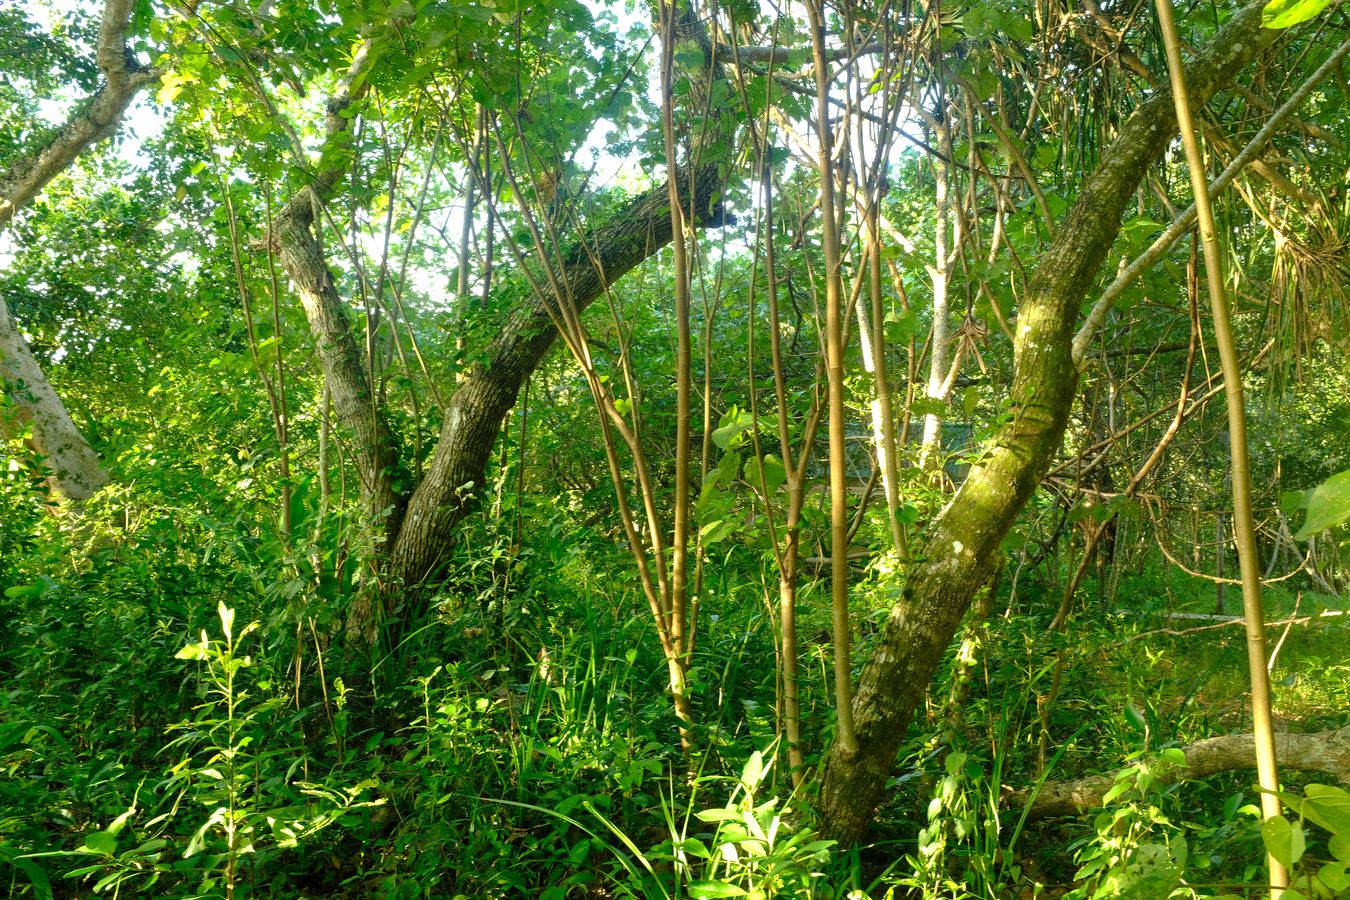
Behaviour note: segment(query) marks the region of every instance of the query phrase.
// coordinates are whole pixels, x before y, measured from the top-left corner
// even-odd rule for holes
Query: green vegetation
[[[978,898],[1333,898],[1350,896],[1350,259],[1348,10],[1322,0],[1177,9],[1194,130],[1191,166],[1212,180],[1214,245],[1228,297],[1249,441],[1255,556],[1237,539],[1227,396],[1158,24],[1144,6],[989,0],[954,5],[516,2],[39,2],[0,15],[0,623],[0,895],[39,898]],[[1264,709],[1247,664],[1268,667],[1280,791],[1256,788]],[[1265,623],[1243,623],[1242,571],[1260,581]]]

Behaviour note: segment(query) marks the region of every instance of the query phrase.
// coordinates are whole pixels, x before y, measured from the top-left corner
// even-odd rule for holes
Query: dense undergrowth
[[[925,897],[1246,895],[1241,886],[1260,882],[1262,847],[1250,772],[1176,786],[1153,775],[1170,746],[1243,727],[1248,712],[1240,627],[1171,635],[1159,613],[1213,608],[1213,586],[1147,564],[1121,582],[1120,594],[1157,598],[1130,613],[1093,600],[1076,617],[1071,638],[1045,635],[1056,587],[1044,572],[994,596],[986,622],[971,621],[962,648],[914,729],[871,845],[845,853],[811,834],[810,795],[797,794],[778,754],[773,624],[753,555],[731,554],[709,575],[691,684],[697,716],[690,750],[683,751],[663,683],[663,663],[635,592],[624,589],[625,561],[585,531],[535,530],[517,554],[486,517],[465,544],[425,626],[372,658],[343,657],[337,613],[317,589],[292,587],[305,560],[256,538],[242,521],[208,521],[173,507],[141,508],[135,528],[111,517],[100,525],[100,500],[81,521],[50,519],[10,480],[0,614],[11,625],[0,640],[0,877],[9,896],[304,897]],[[1282,727],[1307,731],[1344,724],[1350,698],[1344,623],[1291,628],[1275,665]],[[1002,803],[1008,789],[1119,768],[1118,790],[1098,817],[1037,821]],[[827,645],[820,640],[804,655],[804,717],[828,723]],[[894,585],[879,575],[859,575],[860,649]],[[1317,598],[1273,591],[1271,615],[1314,608]],[[808,598],[801,633],[823,631],[829,612]],[[813,763],[830,734],[813,727],[806,756]],[[1312,828],[1312,858],[1329,859],[1325,833]]]

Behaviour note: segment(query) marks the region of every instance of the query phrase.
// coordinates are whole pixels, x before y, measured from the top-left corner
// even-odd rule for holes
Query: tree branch
[[[1029,816],[1034,818],[1083,815],[1102,806],[1105,793],[1116,783],[1117,775],[1093,775],[1069,781],[1044,783],[1040,788],[1013,791],[1004,795],[1003,804],[1013,807],[1025,807],[1030,802]],[[1276,733],[1276,748],[1282,769],[1313,772],[1331,776],[1343,784],[1350,785],[1350,726],[1338,730],[1307,734]],[[1234,734],[1208,738],[1180,748],[1187,758],[1184,766],[1158,768],[1154,773],[1163,784],[1202,779],[1221,772],[1251,769],[1255,764],[1253,734]]]

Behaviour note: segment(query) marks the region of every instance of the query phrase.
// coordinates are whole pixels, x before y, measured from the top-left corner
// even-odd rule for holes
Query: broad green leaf
[[[947,403],[939,399],[928,397],[917,397],[910,405],[911,414],[918,416],[921,415],[941,415],[945,413],[947,409]]]
[[[734,520],[728,519],[724,520],[716,520],[703,525],[700,529],[699,536],[701,541],[705,546],[717,543],[727,538],[733,533],[736,524]]]
[[[705,844],[696,838],[688,838],[677,844],[677,848],[687,854],[702,859],[711,859],[711,853]]]
[[[1305,790],[1306,798],[1301,810],[1304,816],[1333,834],[1345,836],[1350,835],[1350,791],[1334,786],[1319,784],[1309,784]]]
[[[49,880],[43,869],[37,864],[14,853],[0,844],[0,863],[7,863],[22,871],[32,885],[35,896],[42,900],[51,900],[52,894]],[[8,876],[5,880],[8,885],[13,882]]]
[[[1268,818],[1261,826],[1262,837],[1268,852],[1285,867],[1292,867],[1301,857],[1305,848],[1305,838],[1301,826],[1297,826],[1282,816]]]
[[[1286,29],[1311,19],[1318,15],[1330,5],[1330,0],[1272,0],[1264,7],[1262,15],[1262,23],[1264,27],[1272,29]]]
[[[1317,878],[1337,896],[1345,896],[1350,895],[1350,873],[1347,873],[1347,862],[1337,861],[1323,866],[1317,873]]]
[[[116,854],[117,844],[116,836],[106,831],[97,831],[85,836],[81,849],[108,856]]]
[[[774,454],[765,454],[762,459],[762,465],[765,483],[761,485],[760,476],[761,463],[753,458],[746,461],[744,474],[745,480],[755,488],[771,494],[786,482],[786,471],[782,461]]]
[[[892,343],[905,343],[919,336],[926,326],[913,309],[903,309],[886,315],[885,323],[886,339]]]
[[[1306,507],[1306,497],[1307,491],[1281,491],[1279,498],[1279,509],[1288,517],[1293,517],[1297,511]]]
[[[703,69],[705,60],[704,51],[694,42],[688,41],[677,44],[673,56],[674,62],[682,69],[692,72],[697,72]]]
[[[713,431],[711,437],[720,449],[725,451],[734,446],[738,446],[745,432],[754,426],[754,419],[749,412],[741,410],[734,405],[721,419],[719,427]]]
[[[1333,476],[1307,493],[1307,515],[1304,525],[1294,537],[1298,540],[1305,540],[1321,532],[1350,520],[1350,469]]]
[[[1159,755],[1160,760],[1173,766],[1186,766],[1186,757],[1184,751],[1179,748],[1173,747],[1162,750]]]

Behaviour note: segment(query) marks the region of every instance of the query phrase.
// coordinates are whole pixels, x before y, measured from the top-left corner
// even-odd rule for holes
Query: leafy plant
[[[1290,870],[1294,877],[1290,887],[1280,893],[1280,900],[1330,900],[1350,895],[1350,792],[1338,786],[1311,784],[1304,789],[1303,795],[1282,791],[1277,793],[1285,805],[1298,816],[1295,822],[1284,816],[1267,818],[1261,825],[1262,839],[1269,853]],[[1305,829],[1305,822],[1311,822],[1328,832],[1325,848],[1331,859],[1320,858],[1309,852],[1312,847]],[[1226,895],[1226,900],[1237,900],[1236,895]]]
[[[1081,884],[1065,896],[1071,900],[1101,900],[1105,898],[1166,898],[1182,883],[1190,852],[1185,832],[1168,818],[1157,804],[1162,788],[1156,777],[1156,766],[1179,766],[1185,764],[1185,754],[1176,747],[1159,752],[1156,763],[1141,758],[1116,774],[1115,782],[1103,797],[1104,809],[1093,819],[1094,834],[1074,844],[1078,869],[1074,877]]]
[[[673,820],[671,850],[677,873],[686,878],[690,898],[745,897],[753,899],[809,897],[834,841],[816,840],[812,831],[792,821],[792,808],[775,797],[761,799],[760,790],[775,761],[757,750],[751,754],[727,802],[723,806],[704,809],[694,815],[701,822],[713,826],[712,832],[688,835],[687,819],[676,834]]]

